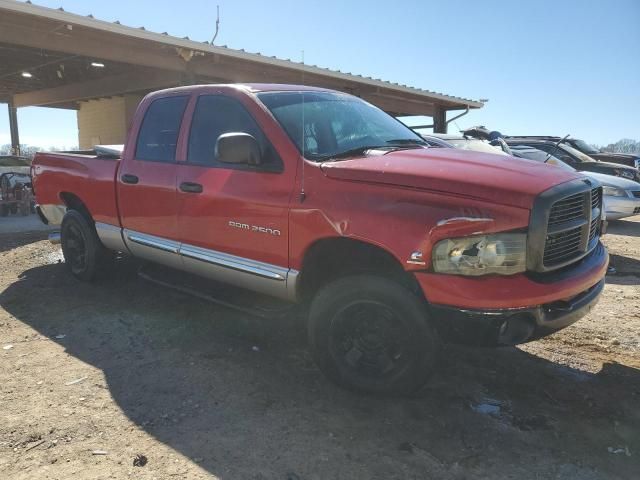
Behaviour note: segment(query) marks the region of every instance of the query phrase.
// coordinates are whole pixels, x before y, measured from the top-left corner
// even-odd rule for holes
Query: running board
[[[147,264],[140,267],[138,273],[139,277],[154,284],[216,304],[254,316],[267,319],[281,318],[289,315],[296,310],[297,305],[244,289],[217,282],[187,273],[156,265]]]

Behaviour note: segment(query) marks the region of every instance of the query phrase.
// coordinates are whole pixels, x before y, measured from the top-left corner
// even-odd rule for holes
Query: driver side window
[[[188,163],[206,166],[226,168],[256,169],[242,165],[232,166],[228,164],[218,162],[215,153],[216,142],[219,136],[225,133],[236,132],[248,133],[255,138],[260,146],[262,157],[262,163],[259,168],[270,171],[282,171],[282,162],[274,148],[250,114],[241,103],[234,99],[223,95],[205,95],[198,98],[190,130],[187,159]]]

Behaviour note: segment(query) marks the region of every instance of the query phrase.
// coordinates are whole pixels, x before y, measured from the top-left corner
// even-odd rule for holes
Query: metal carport
[[[93,100],[122,99],[109,107],[116,111],[113,121],[119,125],[102,126],[113,130],[108,139],[124,137],[128,121],[141,95],[156,89],[198,83],[263,82],[316,85],[355,94],[396,116],[424,115],[432,117],[434,132],[446,132],[446,111],[482,108],[482,102],[451,96],[376,79],[224,47],[177,37],[99,20],[90,16],[82,16],[63,11],[10,0],[0,0],[0,102],[8,104],[13,148],[19,148],[18,128],[16,109],[27,106],[43,106],[79,110],[80,147],[87,147],[93,137],[82,133],[90,128],[91,118],[89,107],[86,115],[80,115],[84,105]],[[109,111],[102,103],[98,111]]]

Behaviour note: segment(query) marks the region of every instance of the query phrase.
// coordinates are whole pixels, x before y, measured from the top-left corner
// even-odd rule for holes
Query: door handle
[[[189,193],[202,193],[203,191],[203,187],[201,184],[192,182],[182,182],[179,187],[181,191]]]
[[[124,174],[120,177],[123,183],[132,184],[136,184],[139,182],[139,178],[137,176],[130,174]]]

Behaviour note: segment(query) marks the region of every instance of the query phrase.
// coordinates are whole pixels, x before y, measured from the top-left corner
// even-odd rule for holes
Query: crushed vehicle
[[[607,175],[593,172],[583,171],[582,174],[598,182],[603,188],[603,200],[605,216],[607,220],[616,220],[639,214],[640,214],[640,185],[633,181],[611,175]],[[557,166],[563,169],[573,171],[578,171],[555,157],[537,149],[525,146],[513,146],[511,149],[513,156],[542,162]]]
[[[191,274],[200,287],[212,280],[248,290],[239,297],[242,310],[265,298],[306,311],[309,346],[318,367],[334,382],[357,391],[406,394],[422,387],[436,367],[441,340],[488,346],[512,345],[536,339],[573,324],[596,304],[604,284],[609,255],[600,241],[602,221],[602,187],[583,176],[530,161],[514,162],[513,158],[444,148],[429,148],[421,137],[381,110],[357,97],[329,90],[304,86],[256,84],[187,86],[148,94],[139,105],[122,153],[37,153],[33,163],[33,183],[42,220],[60,226],[60,240],[67,268],[78,279],[90,281],[103,272],[114,251],[127,253],[141,260]],[[158,280],[170,285],[179,275],[167,272]]]
[[[493,145],[487,141],[463,135],[447,134],[439,134],[433,133],[431,134],[425,134],[421,135],[426,142],[431,146],[435,146],[453,148],[458,148],[464,150],[502,155],[508,155],[509,147],[503,148],[501,144]]]

